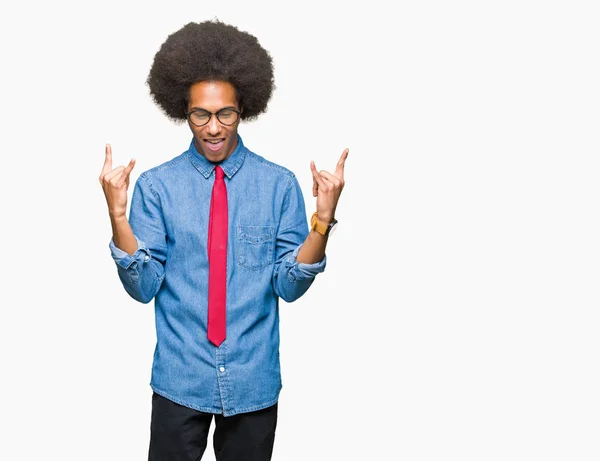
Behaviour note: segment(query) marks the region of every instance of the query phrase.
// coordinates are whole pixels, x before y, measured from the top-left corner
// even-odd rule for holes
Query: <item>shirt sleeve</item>
[[[276,294],[287,302],[292,302],[302,296],[309,288],[317,274],[323,272],[326,266],[326,255],[321,261],[310,264],[298,262],[296,258],[299,251],[308,235],[308,226],[303,195],[297,180],[294,175],[286,195],[282,208],[282,214],[276,238],[276,259],[273,276],[273,284]]]
[[[131,255],[116,246],[112,237],[109,243],[109,248],[113,259],[116,264],[119,277],[127,293],[134,299],[142,303],[149,303],[159,290],[165,275],[165,267],[167,250],[166,237],[166,229],[158,195],[153,191],[150,179],[146,172],[141,175],[136,182],[132,196],[131,203],[129,221],[138,245],[136,251]]]

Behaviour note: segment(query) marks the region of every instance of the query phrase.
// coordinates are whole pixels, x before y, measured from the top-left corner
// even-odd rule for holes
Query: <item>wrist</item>
[[[126,213],[120,212],[119,213],[111,212],[109,210],[109,215],[111,220],[116,222],[124,220],[128,220],[127,219]]]
[[[327,225],[329,225],[333,220],[334,222],[334,214],[332,213],[321,213],[317,211],[316,214],[318,220],[323,223]]]

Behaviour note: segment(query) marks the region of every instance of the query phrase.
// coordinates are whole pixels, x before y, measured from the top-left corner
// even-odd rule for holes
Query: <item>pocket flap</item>
[[[273,238],[274,230],[272,226],[238,226],[238,239],[252,244],[261,244],[265,242],[272,241]]]

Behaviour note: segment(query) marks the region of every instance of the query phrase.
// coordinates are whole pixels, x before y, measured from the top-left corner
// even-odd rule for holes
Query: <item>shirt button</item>
[[[225,372],[225,369],[222,365],[219,369],[221,373]]]
[[[147,255],[144,257],[144,261],[147,261],[151,258],[149,257],[151,256]]]

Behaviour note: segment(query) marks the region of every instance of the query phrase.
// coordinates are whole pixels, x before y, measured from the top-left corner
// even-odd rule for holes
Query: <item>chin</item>
[[[218,163],[224,160],[226,157],[223,153],[207,152],[205,152],[204,155],[207,159],[208,160],[214,163]]]

